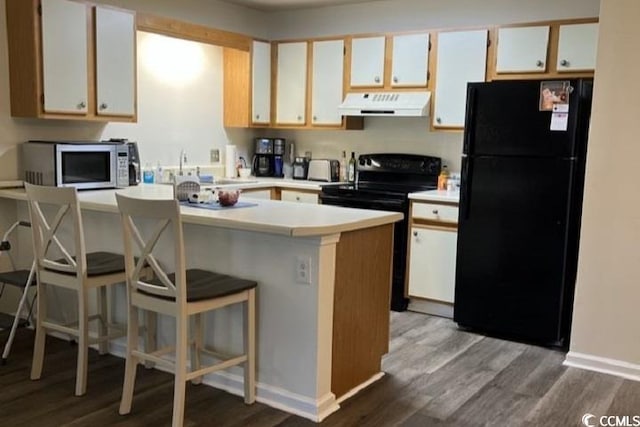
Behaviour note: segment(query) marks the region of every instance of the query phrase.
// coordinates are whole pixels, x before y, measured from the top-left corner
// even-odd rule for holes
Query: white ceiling
[[[277,11],[328,6],[347,4],[360,3],[372,1],[377,1],[375,0],[221,0],[221,1],[264,11]]]

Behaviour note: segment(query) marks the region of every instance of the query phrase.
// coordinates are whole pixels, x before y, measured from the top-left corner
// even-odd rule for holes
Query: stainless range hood
[[[348,93],[343,102],[338,108],[339,113],[343,116],[375,116],[426,117],[428,114],[431,93],[427,91],[420,92],[379,92],[357,93]]]

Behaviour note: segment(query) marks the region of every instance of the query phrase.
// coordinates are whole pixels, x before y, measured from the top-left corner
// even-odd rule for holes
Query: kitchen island
[[[403,218],[399,213],[363,210],[265,200],[250,200],[252,206],[217,210],[182,207],[187,263],[189,267],[207,269],[258,281],[258,323],[257,399],[266,404],[318,421],[337,410],[341,401],[381,376],[381,358],[388,351],[389,333],[389,301],[393,236],[393,223]],[[83,191],[79,193],[88,249],[122,252],[121,229],[115,199],[116,192],[139,198],[170,198],[172,187],[159,185],[141,185],[120,190]],[[242,349],[241,307],[229,307],[207,316],[205,336],[208,343],[223,352],[236,353]],[[6,189],[0,191],[0,210],[21,219],[29,218],[23,189]],[[233,369],[206,376],[204,383],[240,395],[242,391],[242,369]],[[125,290],[121,285],[112,294],[112,310],[115,320],[123,321],[126,317]],[[174,340],[174,319],[160,317],[158,327],[158,341],[161,346]],[[111,353],[124,355],[124,341],[117,341],[111,347]],[[29,235],[20,238],[20,252],[23,257],[30,244]],[[74,316],[74,302],[54,315]],[[160,261],[171,267],[171,253],[159,254]],[[306,274],[298,273],[301,263],[308,267]]]

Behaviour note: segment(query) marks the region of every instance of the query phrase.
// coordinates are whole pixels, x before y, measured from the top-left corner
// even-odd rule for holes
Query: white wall
[[[583,209],[579,267],[574,308],[571,353],[584,354],[635,364],[635,374],[640,376],[640,230],[640,193],[637,180],[637,160],[640,156],[638,137],[640,130],[640,84],[637,73],[640,63],[636,48],[640,42],[640,2],[633,0],[603,0],[600,21],[600,33],[594,91],[594,97],[586,172],[586,190]]]
[[[231,142],[223,126],[222,85],[222,48],[212,45],[178,39],[150,33],[138,32],[138,123],[111,123],[106,126],[102,135],[103,139],[122,137],[138,142],[143,165],[149,161],[153,166],[159,161],[163,165],[178,165],[180,150],[185,149],[189,164],[209,164],[209,149],[218,148],[223,154],[225,145]],[[243,131],[236,131],[239,140],[250,140],[252,136],[242,137]]]
[[[510,23],[598,16],[599,10],[599,0],[538,0],[534,1],[494,0],[386,0],[329,7],[318,9],[306,9],[272,13],[269,17],[271,25],[270,35],[272,39],[300,38],[344,34],[402,31],[492,25]]]

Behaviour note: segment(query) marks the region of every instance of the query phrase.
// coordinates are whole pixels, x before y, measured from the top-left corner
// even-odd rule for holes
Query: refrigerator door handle
[[[471,194],[471,182],[470,177],[472,173],[472,158],[471,158],[463,154],[462,162],[461,179],[462,184],[462,188],[460,200],[460,218],[465,220],[469,219],[470,210]]]
[[[467,94],[467,98],[465,122],[465,128],[463,146],[463,153],[470,155],[474,153],[472,153],[474,142],[473,140],[475,132],[475,108],[476,88],[469,84]]]

